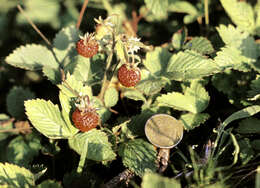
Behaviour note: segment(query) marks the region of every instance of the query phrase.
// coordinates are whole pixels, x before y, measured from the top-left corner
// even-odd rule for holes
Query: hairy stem
[[[79,17],[78,18],[76,27],[78,30],[82,21],[83,16],[87,6],[88,2],[88,0],[85,0],[82,6]]]
[[[32,21],[25,13],[23,9],[20,5],[17,5],[18,10],[20,11],[22,15],[24,15],[27,20],[33,28],[41,37],[51,48],[52,46],[51,42],[44,36],[44,35],[37,27]]]

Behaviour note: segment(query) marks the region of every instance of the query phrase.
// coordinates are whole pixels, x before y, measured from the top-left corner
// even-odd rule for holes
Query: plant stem
[[[79,17],[78,18],[76,27],[78,30],[82,21],[83,16],[87,6],[88,2],[88,0],[85,0],[82,6]]]
[[[44,35],[37,27],[32,21],[25,13],[21,6],[19,5],[17,5],[18,10],[22,13],[20,14],[23,14],[27,20],[33,28],[42,38],[52,49],[52,45],[51,43]]]
[[[108,78],[107,77],[108,71],[111,65],[113,57],[115,44],[115,38],[114,33],[113,31],[112,38],[112,49],[108,57],[106,62],[106,66],[103,80],[102,85],[102,87],[99,95],[98,96],[99,100],[100,98],[103,103],[104,101],[104,94],[106,90],[109,86],[111,81],[111,79],[113,76],[113,74],[109,81],[109,83],[107,83]],[[114,75],[114,72],[113,73]]]
[[[204,4],[205,16],[205,21],[207,27],[209,24],[209,13],[208,4],[208,0],[204,0]]]

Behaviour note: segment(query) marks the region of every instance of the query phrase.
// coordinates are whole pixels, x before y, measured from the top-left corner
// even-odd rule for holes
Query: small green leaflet
[[[38,70],[42,68],[43,66],[47,66],[54,69],[58,69],[59,65],[50,51],[45,47],[41,45],[33,44],[29,44],[27,45],[18,47],[8,56],[6,58],[6,62],[11,65],[17,67],[28,70]]]
[[[159,1],[157,0],[145,0],[145,3],[148,9],[155,15],[159,17],[165,17],[167,14],[168,4],[168,0]]]
[[[113,87],[108,88],[105,92],[104,99],[105,105],[107,108],[115,106],[117,104],[119,97],[118,91]]]
[[[36,129],[44,135],[49,138],[54,139],[62,139],[71,137],[73,135],[70,131],[66,124],[58,107],[58,105],[54,105],[51,101],[46,101],[41,99],[37,99],[35,100],[29,100],[25,102],[26,116],[27,114],[28,118]]]
[[[93,129],[89,131],[88,132],[76,134],[73,138],[69,139],[69,143],[70,147],[74,150],[80,155],[81,155],[86,139],[88,144],[87,147],[88,147],[87,152],[87,159],[89,159],[97,161],[110,161],[115,159],[116,155],[112,149],[112,145],[108,140],[108,138],[106,134],[100,130],[94,129]]]
[[[121,95],[124,97],[126,97],[130,99],[138,101],[139,100],[144,101],[145,103],[146,99],[143,94],[139,91],[135,89],[131,89],[125,88],[123,90],[122,88]]]
[[[247,31],[252,34],[254,33],[255,25],[255,17],[253,9],[250,4],[249,4],[245,2],[240,2],[236,0],[220,0],[221,3],[227,13],[230,17],[233,22],[240,28],[244,31]]]
[[[143,63],[146,68],[154,75],[156,75],[158,76],[163,74],[164,73],[171,55],[166,48],[157,47],[153,50],[155,51],[147,52],[146,57]]]
[[[62,185],[60,183],[56,182],[53,180],[46,180],[42,182],[38,185],[37,186],[36,188],[62,188]]]
[[[29,167],[29,165],[32,161],[34,157],[38,155],[39,151],[41,148],[40,137],[32,133],[33,134],[29,134],[24,137],[22,136],[17,136],[16,138],[12,139],[10,143],[8,144],[7,151],[6,155],[7,155],[8,162],[16,164],[20,166]]]
[[[6,163],[0,163],[0,177],[1,177],[0,181],[0,185],[3,186],[17,187],[30,188],[34,186],[35,186],[35,179],[33,174],[28,170],[22,167],[17,166],[12,164]]]
[[[215,73],[220,72],[221,69],[213,62],[213,60],[207,58],[196,52],[190,50],[186,50],[183,52],[179,52],[171,57],[168,64],[166,71],[166,77],[172,80],[182,81],[192,79],[197,79],[214,74]]]
[[[209,114],[205,113],[200,113],[196,114],[190,113],[186,113],[188,114],[181,115],[180,119],[181,119],[184,125],[184,128],[187,130],[191,130],[199,126],[203,123],[210,117]]]
[[[178,110],[188,111],[193,113],[197,113],[201,112],[207,108],[210,98],[207,92],[202,85],[198,82],[193,81],[190,86],[190,87],[186,89],[184,94],[177,92],[173,92],[161,95],[162,96],[157,97],[157,99],[158,105],[163,106],[171,107]]]
[[[10,114],[14,117],[20,119],[18,118],[22,118],[25,116],[24,111],[24,101],[25,101],[29,99],[33,99],[35,98],[35,94],[28,89],[25,89],[21,87],[13,87],[8,93],[6,101],[7,106],[7,110],[9,114]]]
[[[144,188],[181,188],[181,184],[176,179],[172,178],[172,179],[165,177],[162,176],[158,174],[154,173],[145,173],[143,177],[141,187]]]
[[[203,55],[208,54],[210,54],[214,52],[214,49],[210,41],[204,37],[194,37],[194,38],[185,44],[183,48],[186,49],[192,50],[197,52]]]
[[[76,59],[76,62],[73,62],[77,64],[76,65],[75,69],[73,73],[73,76],[78,80],[83,82],[87,82],[91,76],[90,73],[91,72],[90,69],[90,59],[79,55]]]
[[[233,121],[240,119],[245,118],[252,116],[257,113],[260,112],[260,106],[258,105],[255,105],[248,107],[236,112],[231,115],[223,122],[223,126],[225,127],[226,126]]]
[[[145,172],[155,172],[157,168],[156,161],[156,151],[153,145],[152,145],[145,141],[141,139],[134,139],[136,140],[131,140],[127,142],[121,144],[119,148],[119,154],[122,158],[123,164],[128,168],[139,176],[141,177],[143,176]]]

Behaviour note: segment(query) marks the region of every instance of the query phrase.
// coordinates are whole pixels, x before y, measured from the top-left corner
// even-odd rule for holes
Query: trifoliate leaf
[[[136,139],[125,143],[121,144],[119,148],[119,154],[122,158],[123,164],[132,171],[136,174],[141,177],[143,176],[145,172],[155,172],[157,168],[156,163],[156,151],[153,145],[152,145],[145,141],[141,139]]]
[[[169,93],[165,94],[162,95],[157,98],[158,105],[163,106],[171,107],[176,109],[179,110],[185,110],[193,113],[197,113],[201,112],[207,108],[209,102],[209,98],[210,98],[207,92],[202,85],[198,82],[193,81],[195,82],[192,82],[190,87],[186,89],[184,94],[176,92]]]
[[[227,13],[230,17],[233,22],[240,28],[244,31],[247,31],[252,34],[254,33],[255,25],[255,18],[253,9],[250,4],[249,4],[245,2],[240,2],[236,0],[220,0],[221,3]]]
[[[74,134],[72,134],[67,126],[57,105],[54,105],[51,101],[47,101],[39,99],[35,99],[37,100],[29,100],[25,102],[26,116],[27,114],[28,118],[36,129],[44,135],[49,138],[53,139],[57,139],[68,138],[72,136]]]
[[[214,49],[210,41],[207,39],[203,37],[195,37],[187,43],[186,42],[185,46],[182,48],[192,50],[197,52],[203,55],[208,54],[210,54],[214,52]]]
[[[38,70],[42,68],[43,66],[47,66],[54,69],[58,69],[59,65],[57,61],[55,59],[52,53],[45,47],[41,45],[33,44],[29,44],[31,45],[21,46],[15,49],[10,55],[6,57],[6,62],[11,65],[17,67],[28,70]]]
[[[252,146],[251,146],[248,138],[243,139],[239,140],[238,144],[239,144],[240,149],[239,156],[241,161],[243,165],[247,164],[250,160],[254,158],[255,152],[253,150]]]
[[[9,131],[6,130],[9,130],[13,129],[13,123],[14,119],[12,119],[8,116],[5,114],[0,114],[0,141],[1,141],[5,139],[10,135],[14,134],[13,132]],[[7,131],[5,132],[4,132],[5,130]]]
[[[76,42],[79,40],[79,31],[74,25],[72,26],[66,27],[59,31],[56,35],[53,42],[55,55],[58,59],[60,63],[65,64],[69,64],[71,60],[71,56],[73,56],[77,55],[75,47]]]
[[[245,118],[252,116],[260,111],[260,106],[258,105],[253,105],[248,107],[247,107],[241,110],[236,112],[231,115],[223,122],[223,126],[226,126],[233,121],[240,119]]]
[[[243,120],[239,122],[239,126],[235,129],[236,131],[237,132],[241,134],[256,134],[260,133],[260,120],[252,117],[250,118],[248,118]]]
[[[46,180],[42,182],[38,185],[37,186],[36,188],[62,188],[62,185],[60,183],[56,182],[53,180]]]
[[[184,125],[184,128],[187,130],[191,130],[199,126],[203,123],[210,117],[209,114],[205,113],[201,113],[195,114],[189,113],[187,114],[181,115],[180,119],[181,119]]]
[[[29,188],[35,186],[35,179],[33,174],[28,170],[22,167],[17,166],[12,164],[6,163],[0,163],[0,177],[1,177],[0,181],[0,185],[3,186],[5,185],[9,187],[18,187]]]
[[[174,33],[172,37],[171,43],[174,49],[180,50],[184,44],[185,41],[187,37],[187,29],[185,28],[183,29],[181,29]]]
[[[119,97],[118,91],[113,87],[108,88],[105,92],[104,99],[105,105],[107,108],[115,106],[117,104]]]
[[[28,0],[24,1],[25,10],[24,10],[27,17],[36,23],[50,23],[53,27],[57,28],[60,26],[59,17],[59,13],[60,5],[58,1],[48,0],[37,0],[29,1],[31,0]],[[26,23],[28,22],[24,15],[20,13],[19,13],[17,17],[17,22],[20,23]]]
[[[165,177],[162,176],[158,174],[154,173],[145,173],[143,177],[141,187],[144,188],[163,188],[181,188],[181,184],[176,179],[172,178],[172,179]]]
[[[35,94],[28,89],[25,89],[21,87],[13,87],[9,92],[7,96],[7,102],[6,100],[7,105],[7,109],[8,113],[12,115],[14,117],[20,119],[18,118],[23,118],[25,114],[24,113],[24,101],[28,100],[29,99],[33,99],[35,98]]]
[[[42,147],[40,143],[40,137],[37,136],[33,134],[29,134],[24,137],[23,136],[19,136],[13,139],[12,140],[8,145],[7,150],[7,156],[8,162],[16,164],[20,166],[29,167],[29,165],[32,161],[34,157],[38,155],[39,151],[41,148]]]
[[[135,89],[123,89],[121,93],[122,96],[125,97],[129,98],[130,99],[138,101],[139,100],[146,101],[146,99],[143,94],[139,91]]]
[[[247,72],[251,70],[250,64],[255,61],[253,60],[255,59],[248,58],[242,55],[241,51],[233,47],[225,47],[220,50],[219,52],[218,50],[217,55],[214,59],[214,62],[222,69],[231,69]]]
[[[168,0],[163,1],[151,0],[145,0],[145,3],[148,9],[149,10],[155,15],[158,17],[165,17],[167,14],[168,4]]]
[[[166,75],[169,79],[174,80],[183,81],[181,80],[193,79],[197,79],[206,76],[208,76],[220,71],[220,69],[212,60],[205,57],[196,52],[188,50],[185,50],[187,51],[177,53],[170,58],[166,71]]]
[[[153,74],[158,76],[164,73],[171,55],[166,48],[156,47],[154,51],[146,53],[146,57],[143,63],[146,68]]]
[[[69,143],[70,147],[74,150],[80,155],[82,152],[85,141],[87,140],[88,145],[86,146],[88,147],[87,152],[87,159],[89,159],[97,161],[110,161],[115,159],[116,155],[112,149],[112,145],[111,144],[108,140],[108,136],[103,132],[101,130],[93,129],[89,131],[84,133],[80,133],[74,136],[73,138],[69,139]]]

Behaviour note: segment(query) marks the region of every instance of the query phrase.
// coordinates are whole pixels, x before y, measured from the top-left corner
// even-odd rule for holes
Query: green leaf
[[[187,43],[185,44],[183,48],[186,49],[192,50],[197,52],[203,55],[206,54],[210,54],[214,52],[214,49],[210,41],[207,39],[203,37],[195,37]]]
[[[201,112],[207,108],[210,98],[207,92],[202,85],[198,82],[193,81],[190,86],[190,87],[186,89],[184,94],[183,94],[176,92],[169,93],[165,94],[162,95],[157,98],[158,105],[163,106],[171,107],[176,109],[179,110],[185,110],[193,113],[197,113]]]
[[[156,77],[151,75],[148,71],[142,70],[141,74],[142,76],[142,80],[134,87],[145,95],[152,95],[159,92],[166,84],[167,82],[167,80],[162,78],[163,77]]]
[[[106,134],[100,130],[94,129],[93,129],[89,131],[88,132],[76,134],[73,138],[69,139],[69,143],[70,147],[74,150],[80,155],[81,155],[86,139],[87,141],[87,148],[88,146],[87,153],[87,159],[89,159],[97,161],[110,161],[115,159],[116,155],[112,149],[112,145],[111,144],[108,140],[108,138]]]
[[[145,103],[146,99],[143,94],[139,91],[135,89],[130,89],[126,88],[128,89],[123,89],[121,93],[122,97],[126,97],[130,99],[138,101],[139,100],[144,101]]]
[[[53,180],[46,180],[40,183],[40,184],[35,187],[37,188],[62,188],[62,185],[60,183],[56,182]]]
[[[218,50],[217,55],[214,59],[214,62],[223,70],[228,68],[245,72],[251,71],[251,69],[250,64],[255,61],[254,60],[250,58],[248,58],[242,55],[242,52],[237,49],[233,47],[225,47],[220,50],[219,52]]]
[[[28,170],[22,167],[17,166],[12,164],[6,163],[0,163],[0,185],[3,186],[14,187],[18,187],[29,188],[35,186],[35,182],[34,175]]]
[[[146,57],[143,63],[146,68],[153,74],[158,76],[164,73],[171,55],[166,48],[156,47],[155,50],[150,52],[146,53]]]
[[[239,141],[238,144],[239,144],[240,150],[239,156],[242,162],[242,165],[244,165],[248,163],[251,159],[253,159],[255,154],[252,148],[252,146],[251,146],[248,138],[246,138],[244,139]]]
[[[199,126],[206,121],[210,117],[209,114],[205,113],[201,113],[197,114],[188,113],[188,114],[181,115],[180,119],[181,119],[184,125],[184,128],[187,130],[191,130]]]
[[[170,1],[168,9],[168,11],[176,12],[181,13],[186,13],[192,15],[197,15],[198,13],[198,11],[195,6],[193,6],[190,2],[182,0],[183,1]]]
[[[152,145],[145,141],[141,139],[134,139],[136,140],[131,140],[128,142],[121,144],[119,148],[119,154],[122,158],[123,164],[128,168],[139,176],[141,177],[143,176],[145,172],[155,172],[157,168],[156,161],[156,151],[153,145]]]
[[[258,105],[255,105],[248,107],[236,112],[231,115],[223,122],[223,126],[226,126],[233,121],[240,119],[245,118],[252,116],[260,111],[260,106]]]
[[[64,28],[57,33],[53,41],[54,49],[55,54],[60,63],[65,64],[69,64],[72,60],[71,58],[77,55],[75,47],[75,43],[79,40],[79,30],[74,26],[76,25],[72,25]]]
[[[41,150],[40,137],[37,136],[33,134],[29,134],[24,137],[23,136],[19,136],[13,139],[12,140],[8,145],[7,150],[7,156],[8,162],[16,164],[20,166],[29,167],[29,165],[32,161],[34,157],[38,155],[40,148]]]
[[[43,66],[47,66],[54,69],[58,69],[59,65],[50,51],[45,47],[41,45],[33,44],[29,44],[31,45],[21,46],[17,48],[8,56],[5,59],[7,63],[13,66],[28,70],[38,70],[42,68]]]
[[[186,32],[188,32],[186,28],[182,29],[181,29],[174,33],[172,37],[171,43],[174,48],[175,49],[180,50],[184,44],[184,43],[186,40],[188,33]]]
[[[181,184],[176,179],[172,178],[171,179],[166,177],[164,177],[158,174],[154,173],[145,173],[143,177],[141,187],[144,188],[163,188],[181,188]]]
[[[165,17],[167,14],[168,4],[168,0],[161,1],[155,0],[145,0],[145,3],[148,9],[149,10],[155,15],[159,17]]]
[[[109,88],[105,91],[104,100],[105,105],[107,108],[115,106],[117,104],[119,97],[118,91],[115,89],[117,88],[111,87]]]
[[[188,50],[187,50],[183,52],[179,52],[171,57],[168,64],[166,71],[166,75],[169,79],[174,80],[181,81],[189,79],[197,79],[202,78],[202,77],[211,75],[220,71],[220,69],[212,60],[205,57],[196,52]]]
[[[13,120],[8,116],[5,114],[0,114],[0,131],[3,131],[1,132],[0,133],[0,141],[4,140],[5,139],[10,135],[12,135],[15,133],[7,131],[7,130],[13,129],[13,124],[14,118]],[[8,132],[3,132],[6,131]]]
[[[35,98],[35,94],[28,89],[25,89],[21,87],[14,87],[8,92],[6,104],[7,104],[7,109],[8,113],[12,115],[13,117],[18,118],[23,118],[25,114],[24,113],[24,101],[28,100],[29,99],[33,99]]]
[[[227,13],[233,22],[240,28],[244,31],[247,31],[252,34],[254,33],[255,25],[255,17],[253,9],[250,4],[249,4],[245,2],[240,2],[236,0],[220,0],[221,3]]]
[[[260,120],[255,118],[251,118],[253,117],[249,118],[243,120],[239,122],[239,126],[235,129],[236,131],[237,132],[241,134],[256,134],[260,133]]]
[[[57,105],[54,105],[51,101],[47,101],[39,99],[35,99],[37,100],[29,100],[25,102],[25,107],[28,118],[36,129],[44,135],[49,138],[53,139],[57,139],[68,138],[72,136],[73,135],[68,128]]]
[[[50,80],[53,84],[57,84],[61,82],[61,71],[60,73],[59,69],[46,66],[45,65],[42,69],[42,71],[44,75],[45,76],[46,76],[48,80]]]
[[[73,77],[74,75],[76,79],[83,82],[87,82],[88,81],[90,76],[91,76],[90,73],[90,59],[88,58],[86,58],[82,56],[78,56],[77,59],[77,63],[74,71],[73,73]]]
[[[59,14],[60,6],[58,1],[48,0],[37,0],[29,1],[31,0],[27,0],[25,1],[24,2],[25,10],[24,10],[27,17],[33,21],[35,23],[50,23],[53,27],[58,28],[60,25],[59,18]],[[24,15],[20,13],[19,13],[17,17],[17,22],[20,23],[26,23],[28,22]]]

